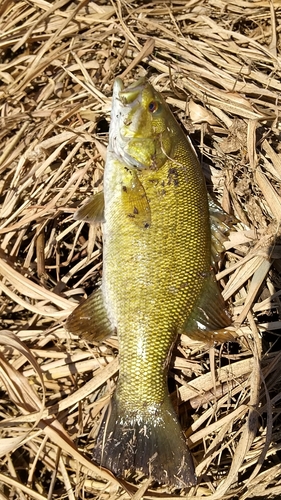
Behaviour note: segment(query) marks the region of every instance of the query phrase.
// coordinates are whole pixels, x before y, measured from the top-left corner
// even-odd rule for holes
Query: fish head
[[[112,129],[110,135],[110,149],[130,168],[134,167],[140,170],[146,169],[157,170],[173,155],[173,142],[174,137],[170,122],[174,120],[170,110],[161,96],[146,79],[141,79],[128,87],[124,88],[122,80],[117,78],[114,85],[113,100],[111,119]]]

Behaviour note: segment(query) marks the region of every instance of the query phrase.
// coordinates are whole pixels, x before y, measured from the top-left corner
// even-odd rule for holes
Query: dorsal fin
[[[212,198],[208,193],[208,200],[210,220],[211,234],[211,242],[212,264],[216,262],[220,259],[220,255],[224,250],[224,242],[228,239],[227,237],[230,230],[234,226],[232,225],[238,222],[238,221],[235,217],[226,213]]]

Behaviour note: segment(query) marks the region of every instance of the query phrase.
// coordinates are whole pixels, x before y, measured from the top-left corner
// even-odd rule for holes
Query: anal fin
[[[230,315],[219,289],[218,284],[212,270],[206,278],[204,288],[202,293],[194,307],[192,312],[180,332],[184,333],[192,339],[201,341],[207,344],[212,344],[215,342],[223,343],[229,341],[235,341],[235,332],[226,329],[232,324]]]
[[[90,341],[99,342],[114,334],[115,330],[112,326],[107,314],[104,304],[101,287],[92,293],[88,298],[80,303],[67,319],[65,327],[71,333],[81,336]]]

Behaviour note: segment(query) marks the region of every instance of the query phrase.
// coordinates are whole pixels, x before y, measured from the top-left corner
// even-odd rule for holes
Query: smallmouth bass
[[[94,341],[118,332],[120,366],[118,383],[106,416],[101,426],[94,456],[95,460],[121,477],[128,471],[141,471],[161,483],[182,488],[196,484],[193,461],[168,393],[167,376],[171,351],[180,332],[208,342],[215,339],[222,341],[229,340],[223,329],[231,323],[214,277],[212,253],[221,251],[221,242],[227,229],[226,216],[208,198],[202,170],[195,152],[161,95],[147,81],[142,79],[125,89],[120,78],[114,84],[109,141],[104,176],[104,192],[96,195],[76,213],[76,219],[103,223],[103,274],[101,287],[96,291],[69,316],[66,326],[68,330]],[[211,225],[214,226],[212,239]]]

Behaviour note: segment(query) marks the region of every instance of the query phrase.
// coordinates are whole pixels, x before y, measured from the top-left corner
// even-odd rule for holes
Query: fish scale
[[[186,333],[190,336],[208,342],[214,339],[228,340],[224,327],[231,323],[215,280],[212,264],[210,209],[213,213],[212,226],[216,236],[215,249],[220,248],[219,236],[224,230],[224,216],[219,209],[208,201],[203,173],[193,148],[162,98],[147,81],[142,80],[124,90],[122,80],[117,79],[114,88],[109,141],[104,177],[104,198],[99,194],[76,214],[76,218],[94,222],[103,221],[103,274],[101,287],[72,313],[67,322],[67,328],[74,333],[81,333],[88,339],[99,340],[117,331],[119,343],[119,380],[107,412],[101,423],[93,458],[119,476],[134,472],[140,472],[172,487],[188,487],[196,483],[193,461],[168,394],[167,377],[171,351],[179,333]]]

